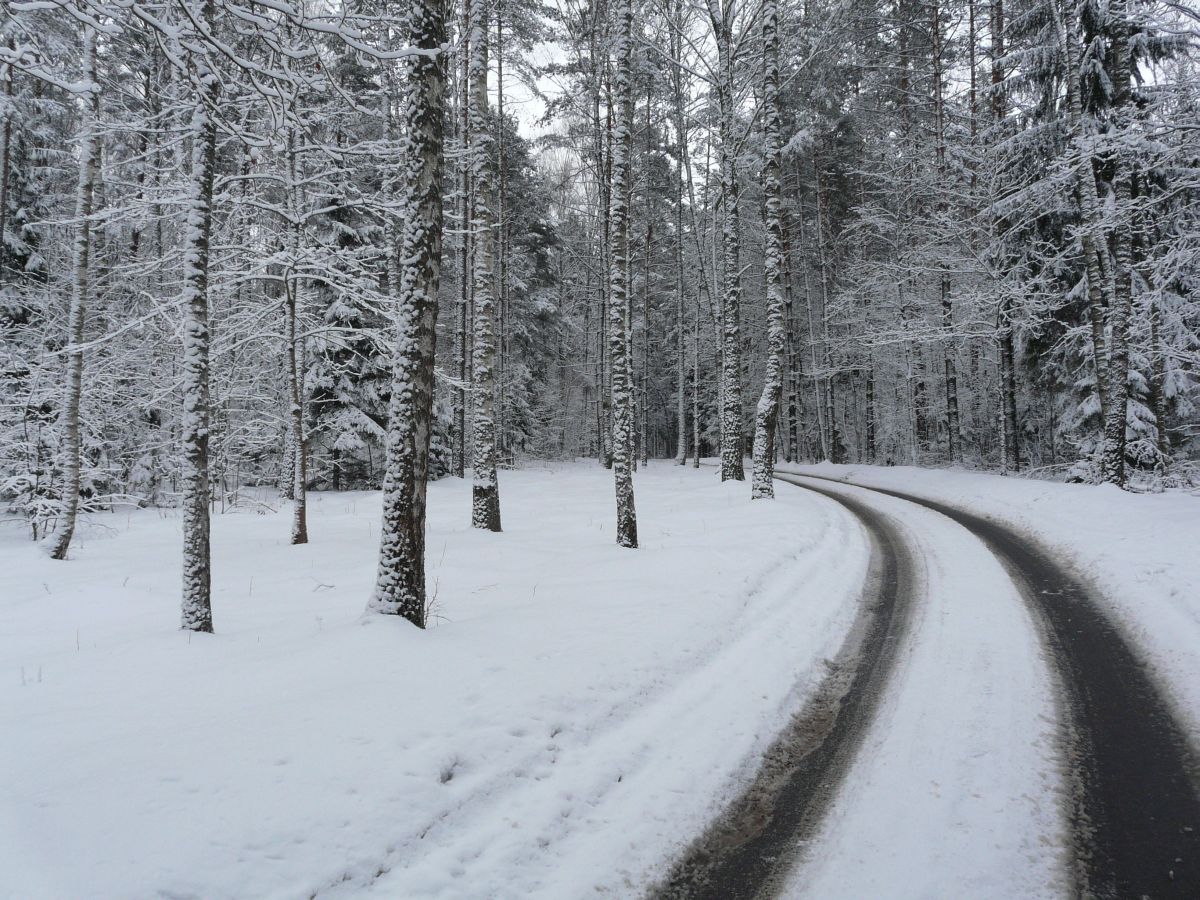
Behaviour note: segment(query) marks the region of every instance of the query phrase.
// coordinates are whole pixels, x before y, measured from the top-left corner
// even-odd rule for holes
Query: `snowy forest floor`
[[[613,546],[611,474],[589,463],[501,473],[506,533],[497,536],[468,528],[470,484],[449,478],[430,486],[429,567],[436,598],[427,634],[397,620],[361,615],[374,575],[380,497],[372,492],[313,495],[308,546],[287,545],[288,511],[230,513],[214,519],[214,636],[178,632],[179,520],[171,511],[135,510],[91,516],[65,564],[48,560],[14,527],[0,532],[0,710],[0,896],[27,899],[69,897],[351,897],[476,898],[638,896],[747,782],[763,749],[817,688],[855,616],[870,546],[854,518],[831,500],[781,483],[775,504],[748,501],[749,484],[719,484],[714,473],[658,462],[636,476],[641,550]],[[940,883],[977,897],[1055,895],[1061,854],[1051,689],[1028,616],[981,545],[897,506],[923,554],[924,597],[915,612],[900,673],[794,890],[812,897],[935,896]],[[956,472],[821,466],[806,471],[892,487],[992,514],[1043,540],[1096,585],[1168,691],[1196,741],[1200,732],[1200,499],[1185,495],[1145,495]]]

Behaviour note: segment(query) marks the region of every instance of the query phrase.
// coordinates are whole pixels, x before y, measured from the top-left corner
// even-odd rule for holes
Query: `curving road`
[[[1056,693],[1058,756],[1066,787],[1063,813],[1070,852],[1060,884],[1046,886],[1047,893],[1094,898],[1200,899],[1200,766],[1167,702],[1124,637],[1078,579],[1039,546],[1010,528],[961,510],[896,491],[868,489],[886,496],[891,515],[880,511],[867,489],[838,480],[778,473],[778,479],[831,497],[858,518],[871,536],[874,552],[862,614],[836,665],[815,698],[771,748],[750,788],[677,863],[668,881],[654,892],[661,897],[731,898],[776,896],[784,889],[801,847],[814,837],[878,710],[921,588],[914,574],[922,552],[890,516],[909,518],[897,510],[896,499],[947,518],[980,541],[1000,563],[1027,606],[1047,656]]]
[[[916,589],[914,561],[904,537],[893,521],[864,503],[819,486],[811,487],[848,508],[864,525],[872,544],[871,560],[860,613],[831,670],[808,705],[770,747],[750,787],[676,864],[668,880],[653,893],[655,897],[703,900],[736,900],[770,895],[782,887],[797,845],[811,837],[862,739],[894,666]]]

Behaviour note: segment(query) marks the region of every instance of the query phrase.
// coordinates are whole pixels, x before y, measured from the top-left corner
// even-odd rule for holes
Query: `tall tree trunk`
[[[784,250],[781,223],[781,137],[780,133],[778,7],[776,0],[764,0],[760,13],[762,20],[763,62],[762,89],[763,96],[762,121],[765,143],[765,160],[763,178],[766,235],[764,264],[766,288],[767,324],[767,357],[763,388],[757,407],[753,448],[752,498],[773,498],[774,449],[782,389],[783,359],[785,341],[784,298],[782,275]]]
[[[471,0],[471,47],[470,52],[471,130],[474,186],[475,190],[473,227],[475,248],[474,270],[473,425],[473,469],[472,526],[496,532],[501,531],[496,438],[496,381],[495,376],[497,325],[494,260],[495,256],[495,218],[492,205],[495,164],[487,88],[489,41],[488,0]]]
[[[877,461],[876,432],[875,383],[875,372],[872,358],[869,364],[868,370],[866,374],[865,399],[866,408],[865,412],[866,422],[866,461],[873,464]]]
[[[446,41],[444,0],[425,0],[409,5],[406,22],[408,45],[424,51],[405,60],[404,132],[401,142],[403,224],[399,242],[389,241],[391,250],[396,256],[396,346],[388,424],[387,467],[384,479],[380,550],[375,587],[367,608],[378,612],[403,616],[421,629],[426,625],[425,526],[435,353],[437,302],[441,266],[443,205],[442,199],[444,76],[443,47]]]
[[[639,446],[641,463],[644,468],[648,463],[649,453],[649,427],[648,394],[649,361],[651,353],[650,313],[651,253],[653,237],[653,221],[650,210],[646,209],[647,227],[644,259],[642,301],[642,318],[643,326],[640,382],[638,410],[639,420]],[[647,134],[652,130],[647,121]]]
[[[735,98],[733,30],[734,4],[708,0],[709,15],[715,36],[718,58],[717,82],[719,146],[719,167],[721,182],[723,262],[723,285],[721,309],[721,480],[744,480],[744,468],[742,382],[742,356],[740,322],[741,278],[740,245],[739,190],[735,142]]]
[[[4,273],[7,266],[7,226],[8,188],[10,180],[13,106],[13,83],[16,69],[9,63],[4,68],[3,85],[4,101],[0,109],[0,181],[0,278],[4,277]],[[9,39],[9,50],[15,50],[16,40],[15,36]]]
[[[784,287],[786,334],[785,339],[787,376],[786,385],[788,416],[788,427],[786,460],[790,462],[799,462],[799,439],[801,424],[799,420],[802,410],[800,391],[802,371],[802,355],[798,347],[793,289],[793,261],[788,212],[781,203],[780,217],[783,263],[783,283]]]
[[[1003,470],[1007,472],[1016,472],[1020,470],[1020,448],[1018,428],[1016,389],[1015,354],[1013,331],[1013,326],[1010,320],[1011,312],[1011,304],[1006,301],[1000,310],[999,342],[1003,431]]]
[[[1076,182],[1083,220],[1079,232],[1080,253],[1085,263],[1088,295],[1088,311],[1091,339],[1091,354],[1101,421],[1106,423],[1109,407],[1108,374],[1105,329],[1105,307],[1111,305],[1111,299],[1105,296],[1111,283],[1107,274],[1107,241],[1103,232],[1101,207],[1093,166],[1094,150],[1085,131],[1087,125],[1082,106],[1079,38],[1074,9],[1064,7],[1064,0],[1055,0],[1055,26],[1065,66],[1068,103],[1068,123],[1078,157],[1076,161]]]
[[[1006,296],[1001,300],[997,323],[997,336],[1001,389],[1001,451],[1002,471],[1020,471],[1020,451],[1017,415],[1013,313],[1011,299]],[[993,127],[999,128],[1005,119],[1007,106],[1004,89],[1005,19],[1003,0],[990,0],[990,23],[991,39],[990,54]]]
[[[634,548],[638,545],[636,515],[632,477],[633,433],[633,390],[628,327],[630,312],[629,287],[629,208],[633,112],[632,72],[633,14],[631,0],[618,0],[615,87],[616,116],[612,145],[611,249],[609,332],[609,345],[612,364],[613,462],[617,512],[616,539],[620,546]]]
[[[1115,169],[1113,188],[1116,209],[1113,233],[1114,297],[1109,313],[1110,337],[1108,386],[1110,401],[1106,422],[1103,457],[1105,481],[1123,487],[1126,483],[1125,455],[1129,390],[1129,326],[1132,304],[1132,261],[1131,206],[1133,167],[1126,151],[1120,144],[1122,132],[1128,123],[1128,108],[1131,99],[1128,0],[1114,0],[1107,13],[1114,18],[1112,49],[1112,92]]]
[[[1150,302],[1150,352],[1151,368],[1150,391],[1150,406],[1155,420],[1156,434],[1156,446],[1162,466],[1169,465],[1171,457],[1171,448],[1166,419],[1166,352],[1162,338],[1162,315],[1160,305],[1156,299]]]
[[[301,288],[298,279],[294,279],[287,287],[285,306],[288,378],[290,445],[293,456],[291,469],[292,481],[291,495],[293,510],[290,541],[293,545],[308,543],[307,524],[307,441],[304,429],[304,339],[298,332],[299,299]]]
[[[499,462],[504,465],[511,465],[511,437],[509,427],[508,371],[509,367],[509,298],[507,272],[508,248],[507,213],[507,175],[505,133],[504,32],[504,0],[496,0],[496,50],[495,55],[497,76],[496,157],[497,164],[496,219],[496,248],[495,257],[497,320],[498,324],[496,380],[497,390],[497,422],[496,439]]]
[[[826,423],[826,414],[816,348],[816,339],[817,333],[814,309],[814,296],[809,275],[809,266],[803,254],[805,249],[804,222],[801,216],[800,221],[800,243],[802,254],[802,266],[804,274],[804,284],[810,358],[812,389],[818,429],[819,447],[822,458],[828,462],[832,459]]]
[[[814,166],[817,184],[816,219],[817,230],[816,245],[820,282],[821,310],[821,335],[823,350],[823,362],[825,370],[823,397],[825,409],[825,427],[827,431],[827,460],[838,465],[843,462],[841,437],[836,423],[835,384],[833,346],[830,336],[830,270],[826,251],[829,195],[822,169],[814,157]]]
[[[701,301],[697,291],[694,307],[693,338],[692,415],[693,450],[693,467],[699,469],[701,462],[701,416],[700,393],[700,335]]]
[[[289,126],[287,147],[289,178],[288,198],[290,209],[291,250],[290,271],[285,282],[285,345],[288,393],[289,443],[293,454],[291,496],[293,511],[291,530],[291,544],[307,544],[307,443],[304,431],[304,342],[298,326],[303,280],[296,268],[305,249],[303,245],[303,193],[295,143],[295,126]]]
[[[948,276],[943,275],[940,281],[941,305],[943,330],[948,335],[943,344],[944,372],[947,408],[948,458],[952,464],[962,463],[961,432],[957,370],[953,354],[954,342],[950,335],[953,329],[953,309],[950,297]]]
[[[677,406],[676,411],[677,433],[675,460],[678,465],[686,465],[688,453],[688,443],[686,413],[686,392],[687,370],[685,346],[684,295],[683,214],[683,192],[682,153],[686,152],[686,141],[682,127],[682,113],[677,117],[678,151],[681,155],[677,167],[676,243],[676,324]]]
[[[188,54],[192,69],[191,166],[184,247],[182,308],[184,312],[182,381],[183,407],[181,426],[183,449],[183,565],[182,626],[185,630],[212,632],[209,500],[211,494],[209,468],[210,399],[209,268],[216,152],[216,123],[211,112],[219,103],[220,81],[210,67],[206,50],[198,46]],[[214,0],[200,0],[194,6],[194,17],[211,31],[215,17]],[[194,34],[197,45],[203,39]]]
[[[470,109],[469,84],[471,5],[469,0],[462,0],[458,26],[459,38],[457,99],[458,163],[457,167],[458,189],[457,201],[459,237],[458,297],[455,313],[454,365],[459,383],[452,391],[455,444],[452,466],[453,474],[460,478],[465,476],[467,449],[467,425],[466,408],[468,394],[465,387],[470,377],[468,338],[468,312],[470,305],[472,262],[470,180],[471,162],[469,153]]]
[[[685,185],[684,180],[684,157],[689,151],[685,118],[682,59],[682,37],[677,29],[671,29],[669,37],[671,57],[673,62],[672,79],[674,98],[674,119],[676,143],[676,204],[675,241],[676,263],[676,327],[677,398],[676,413],[677,435],[675,460],[678,465],[686,465],[688,446],[686,411],[686,393],[687,371],[684,308],[684,259],[683,216]],[[677,20],[682,18],[683,0],[675,0],[674,9]]]
[[[84,36],[82,81],[86,84],[81,121],[79,174],[76,198],[72,289],[68,320],[68,350],[63,408],[60,421],[62,433],[64,478],[62,489],[62,505],[57,523],[47,548],[52,559],[65,559],[75,529],[81,489],[81,433],[80,412],[82,393],[84,320],[90,297],[90,234],[100,150],[99,134],[100,90],[97,82],[97,37],[95,29],[86,26]]]
[[[950,275],[944,261],[940,266],[939,286],[942,323],[944,334],[942,345],[945,390],[946,394],[947,456],[951,464],[962,463],[957,374],[954,357],[953,310],[950,288]],[[944,87],[943,27],[940,1],[934,0],[931,7],[932,66],[935,119],[936,163],[942,192],[949,188],[946,155]],[[948,229],[947,204],[944,199],[939,199],[938,208],[941,228]]]

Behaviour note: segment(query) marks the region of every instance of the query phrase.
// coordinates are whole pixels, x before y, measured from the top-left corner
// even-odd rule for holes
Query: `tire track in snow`
[[[775,477],[822,494],[849,510],[865,529],[873,546],[861,610],[831,670],[815,694],[767,751],[754,780],[721,817],[678,860],[664,883],[654,888],[651,895],[659,900],[678,898],[724,900],[769,896],[780,888],[794,858],[797,846],[814,834],[875,713],[903,640],[917,588],[914,560],[905,537],[888,516],[849,496],[780,475]]]
[[[1151,900],[1194,900],[1200,896],[1200,763],[1160,691],[1125,637],[1082,583],[1044,549],[1012,528],[951,506],[901,492],[815,475],[803,477],[850,485],[910,502],[944,515],[977,536],[1002,563],[1032,611],[1048,648],[1063,696],[1064,719],[1059,724],[1073,793],[1068,816],[1072,829],[1075,894],[1089,898],[1147,898]]]
[[[734,677],[746,657],[745,647],[760,647],[792,625],[795,593],[808,571],[843,541],[854,524],[830,522],[830,527],[796,554],[784,555],[747,577],[743,610],[752,609],[755,615],[736,615],[723,632],[658,673],[633,696],[624,696],[612,707],[589,720],[571,724],[543,741],[540,735],[529,736],[540,747],[512,767],[480,781],[422,826],[389,843],[382,853],[367,855],[309,893],[310,900],[355,896],[571,896],[529,884],[501,886],[487,883],[496,870],[490,859],[531,852],[529,836],[512,840],[515,801],[530,794],[561,795],[563,802],[544,806],[550,821],[534,816],[521,823],[521,834],[537,834],[536,852],[548,853],[567,833],[563,814],[555,811],[575,805],[585,810],[637,781],[634,777],[650,755],[646,742],[628,740],[628,732],[639,731],[686,736],[699,725],[693,719],[703,711],[703,701],[724,687],[732,691],[740,686]],[[463,883],[425,889],[438,882],[427,870],[440,867],[454,868]],[[580,781],[566,775],[590,768],[589,788],[579,791]],[[696,694],[689,702],[680,705],[674,696],[680,693]],[[474,830],[462,827],[468,819],[476,826]]]

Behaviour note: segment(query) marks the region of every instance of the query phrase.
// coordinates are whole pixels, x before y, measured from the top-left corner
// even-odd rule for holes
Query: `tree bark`
[[[1063,0],[1055,0],[1056,29],[1065,66],[1068,107],[1068,123],[1078,157],[1076,161],[1076,182],[1083,220],[1079,232],[1080,253],[1085,265],[1088,295],[1088,311],[1091,340],[1091,354],[1101,421],[1106,423],[1110,404],[1109,400],[1105,322],[1105,310],[1112,305],[1108,289],[1111,283],[1107,275],[1107,240],[1103,232],[1102,217],[1093,164],[1094,151],[1086,134],[1086,122],[1082,105],[1079,39],[1074,10],[1063,7]]]
[[[188,194],[183,273],[182,307],[184,312],[182,381],[183,407],[181,426],[183,449],[183,571],[182,626],[186,630],[212,632],[209,500],[211,492],[209,470],[210,394],[210,348],[208,296],[217,128],[212,112],[219,102],[220,82],[210,66],[205,49],[196,48],[188,55],[192,70],[191,171]],[[214,0],[198,0],[193,17],[211,29],[215,18]]]
[[[444,0],[420,0],[407,7],[408,44],[425,52],[406,58],[401,149],[402,182],[400,186],[403,220],[399,243],[390,241],[396,260],[396,342],[387,436],[387,467],[384,478],[380,551],[375,587],[367,609],[402,616],[422,629],[426,626],[425,523],[434,376],[437,301],[441,270],[443,213],[442,190],[443,117],[445,65],[440,53],[446,41]]]
[[[776,0],[764,0],[760,11],[763,47],[763,90],[762,125],[765,142],[763,185],[766,234],[764,266],[766,289],[767,335],[767,357],[763,388],[757,407],[753,449],[752,499],[774,498],[773,479],[776,431],[782,392],[783,358],[785,341],[784,298],[782,275],[784,250],[781,223],[781,137],[780,133],[778,7]]]
[[[717,47],[718,61],[717,79],[719,148],[719,166],[721,189],[723,260],[722,271],[723,284],[721,308],[721,480],[744,480],[743,446],[742,359],[740,320],[741,282],[739,201],[739,190],[735,148],[735,135],[733,33],[734,3],[708,0],[708,9]]]
[[[285,345],[288,393],[289,444],[292,454],[291,476],[292,480],[291,498],[293,511],[290,542],[294,545],[307,543],[307,444],[304,429],[304,356],[303,337],[298,328],[302,287],[302,277],[296,270],[303,252],[303,192],[300,185],[301,175],[295,144],[295,129],[292,125],[288,131],[288,171],[290,182],[288,192],[291,222],[291,258],[285,284]]]
[[[615,87],[616,112],[612,144],[611,246],[609,337],[612,376],[612,426],[613,468],[616,498],[616,539],[619,546],[637,548],[637,525],[632,476],[633,446],[633,390],[629,340],[629,222],[630,160],[632,149],[633,94],[631,81],[633,14],[631,0],[618,0]]]
[[[470,171],[469,142],[470,120],[469,114],[470,12],[471,6],[468,0],[462,0],[458,30],[460,43],[458,61],[457,121],[459,158],[457,167],[458,189],[457,205],[459,236],[458,297],[455,313],[455,325],[454,364],[459,384],[452,389],[452,395],[455,444],[452,466],[453,475],[460,478],[465,476],[467,449],[467,425],[466,408],[468,395],[464,386],[470,377],[468,342],[468,312],[471,300],[471,238]]]
[[[1129,325],[1132,303],[1132,241],[1130,215],[1133,167],[1126,151],[1119,146],[1122,131],[1128,122],[1127,108],[1131,99],[1128,0],[1114,0],[1109,9],[1109,15],[1115,17],[1112,46],[1112,104],[1114,109],[1115,169],[1113,188],[1116,209],[1113,233],[1114,297],[1109,313],[1110,337],[1108,386],[1110,401],[1106,422],[1103,456],[1105,481],[1123,487],[1126,483],[1125,451],[1128,415],[1129,382]]]
[[[475,193],[473,230],[475,241],[474,277],[473,416],[473,461],[472,526],[496,532],[501,531],[496,438],[496,380],[495,375],[497,328],[494,261],[495,257],[496,223],[492,205],[495,164],[487,88],[489,41],[488,0],[471,0],[470,105],[473,172]]]
[[[95,29],[86,26],[84,36],[82,79],[86,84],[81,123],[79,176],[76,198],[72,289],[68,320],[68,349],[63,407],[61,418],[64,474],[59,518],[47,548],[52,559],[65,559],[76,525],[81,490],[82,450],[80,413],[82,394],[84,322],[90,298],[90,246],[91,226],[100,150],[99,133],[100,91],[97,82],[97,37]]]

